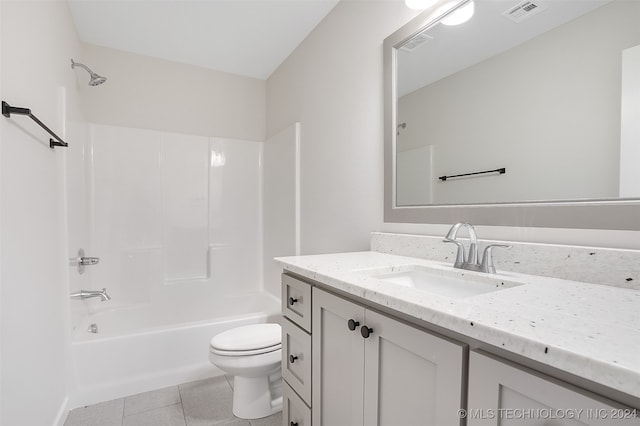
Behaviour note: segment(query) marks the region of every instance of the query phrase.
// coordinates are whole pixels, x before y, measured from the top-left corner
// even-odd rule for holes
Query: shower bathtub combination
[[[280,307],[278,299],[265,292],[255,292],[245,294],[223,295],[212,300],[192,300],[187,306],[181,301],[180,306],[145,305],[101,310],[81,318],[73,334],[72,353],[75,369],[76,394],[70,404],[77,407],[222,374],[208,359],[209,340],[216,334],[238,326],[277,321]],[[88,330],[95,323],[97,334]]]
[[[68,210],[70,217],[69,253],[77,253],[80,244],[89,255],[101,258],[83,274],[70,273],[70,293],[106,288],[110,299],[71,300],[71,368],[69,409],[222,374],[209,360],[209,342],[216,334],[243,325],[279,321],[280,301],[274,285],[266,285],[278,277],[264,278],[264,269],[273,268],[268,242],[263,241],[262,190],[268,191],[269,184],[263,181],[263,142],[180,134],[89,123],[84,139],[70,147],[67,160]],[[293,238],[280,231],[277,238]]]

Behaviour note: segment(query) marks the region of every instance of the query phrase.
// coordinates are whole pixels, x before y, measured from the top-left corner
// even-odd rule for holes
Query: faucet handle
[[[499,244],[492,244],[485,247],[481,264],[481,268],[482,272],[491,273],[497,273],[495,268],[493,259],[492,250],[497,247],[502,248],[511,248],[511,245]]]
[[[457,250],[456,259],[454,265],[454,267],[461,267],[466,261],[463,243],[454,239],[448,238],[444,238],[442,241],[446,243],[452,243],[456,245],[457,246]]]

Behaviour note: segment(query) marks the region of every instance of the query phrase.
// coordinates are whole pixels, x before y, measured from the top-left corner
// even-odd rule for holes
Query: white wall
[[[106,83],[94,88],[82,83],[80,90],[88,121],[94,123],[155,130],[194,135],[223,137],[259,141],[265,140],[265,81],[216,71],[97,46],[83,44],[83,51],[75,60],[86,64],[95,72],[108,78]],[[83,69],[76,69],[78,81],[85,83],[90,78]]]
[[[295,123],[268,139],[264,144],[263,167],[263,267],[264,289],[279,298],[280,297],[282,267],[273,260],[276,257],[297,255],[300,251],[299,230],[299,151],[301,135],[301,128],[300,123]]]
[[[69,338],[68,321],[68,275],[64,205],[64,164],[66,153],[63,148],[49,150],[47,134],[25,116],[13,116],[9,119],[0,116],[1,224],[1,308],[0,423],[4,425],[52,425],[64,420],[66,406]],[[2,99],[13,105],[31,108],[33,113],[70,144],[75,144],[82,118],[78,106],[75,76],[69,67],[69,58],[78,54],[80,47],[66,2],[40,1],[2,1],[0,5],[1,25],[0,45]]]
[[[383,108],[382,43],[384,39],[416,14],[399,1],[341,1],[273,74],[267,81],[267,138],[296,121],[301,122],[303,130],[301,145],[301,248],[303,254],[368,249],[369,232],[378,228],[382,222],[383,154]]]
[[[267,81],[267,137],[292,122],[300,121],[304,129],[301,151],[301,202],[302,254],[368,249],[369,232],[373,230],[443,236],[450,225],[383,223],[383,83],[382,40],[413,18],[416,13],[408,10],[401,1],[358,1],[342,0]],[[489,239],[632,248],[640,248],[640,232],[621,231],[483,226],[478,228],[480,238]]]

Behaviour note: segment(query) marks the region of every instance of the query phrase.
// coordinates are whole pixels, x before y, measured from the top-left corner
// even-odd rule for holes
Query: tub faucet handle
[[[70,264],[78,267],[78,273],[80,274],[84,273],[85,267],[95,265],[99,263],[100,257],[89,257],[85,256],[85,252],[83,248],[78,249],[78,256],[70,259]]]
[[[99,263],[99,257],[80,257],[79,260],[79,264],[85,266],[95,265]]]

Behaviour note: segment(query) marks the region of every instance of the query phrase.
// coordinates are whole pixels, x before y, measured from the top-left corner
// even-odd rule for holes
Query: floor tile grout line
[[[229,378],[229,376],[225,375],[224,376],[226,381],[232,392],[233,392],[233,387]]]
[[[181,408],[182,410],[183,418],[185,426],[189,426],[187,424],[186,415],[184,407],[184,403],[182,395],[182,390],[180,385],[178,385],[178,390],[180,401]]]
[[[180,392],[180,385],[174,385],[177,389],[180,400],[179,402],[167,403],[154,407],[149,408],[133,413],[129,414],[125,414],[126,400],[131,397],[136,396],[142,394],[135,394],[121,398],[124,400],[123,405],[123,414],[122,418],[124,421],[124,418],[130,416],[155,410],[156,409],[163,408],[179,404],[182,408],[182,396]],[[171,387],[166,388],[156,389],[159,390],[164,390]],[[144,392],[145,393],[154,392],[155,390]]]
[[[134,416],[156,410],[160,409],[179,405],[182,407],[182,402],[176,402],[168,404],[162,405],[161,405],[150,408],[144,410],[129,414],[124,415],[123,418],[128,417]]]
[[[120,426],[124,426],[125,409],[126,401],[126,397],[125,397],[123,398],[122,399],[122,414],[121,419]]]

